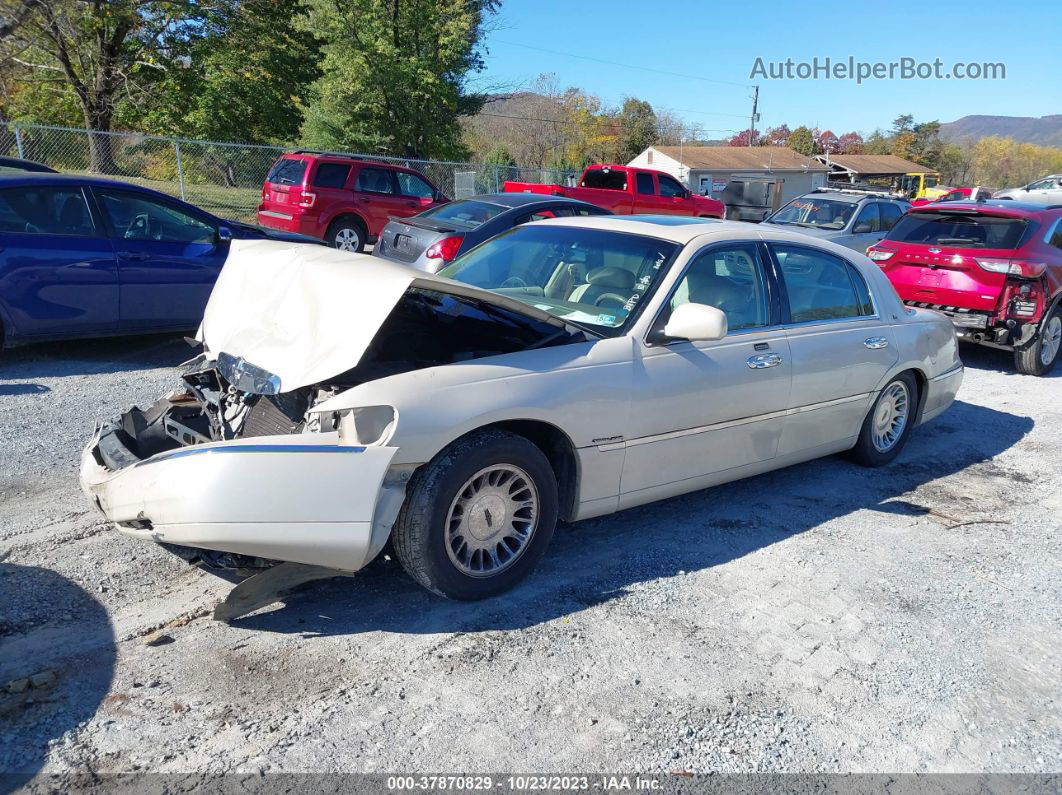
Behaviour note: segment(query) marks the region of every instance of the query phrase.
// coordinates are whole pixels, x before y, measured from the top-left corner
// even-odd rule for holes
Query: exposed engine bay
[[[587,340],[587,333],[573,326],[560,327],[481,300],[412,287],[398,302],[355,367],[319,383],[284,392],[280,379],[248,362],[223,352],[202,354],[183,365],[180,387],[145,410],[134,407],[103,429],[99,451],[101,463],[111,469],[119,469],[162,452],[181,447],[234,439],[336,430],[338,419],[312,413],[313,407],[359,384],[414,370],[475,360],[502,354]]]

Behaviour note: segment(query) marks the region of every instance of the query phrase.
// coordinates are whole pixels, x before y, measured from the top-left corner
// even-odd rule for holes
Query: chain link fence
[[[124,132],[97,132],[84,129],[0,121],[0,154],[37,161],[63,172],[104,176],[135,183],[172,195],[226,218],[254,222],[264,180],[273,162],[288,149],[264,145],[202,141]],[[504,182],[510,180],[545,184],[574,182],[575,172],[475,163],[407,159],[343,152],[354,157],[366,157],[412,168],[424,174],[446,194],[455,198],[500,191]]]

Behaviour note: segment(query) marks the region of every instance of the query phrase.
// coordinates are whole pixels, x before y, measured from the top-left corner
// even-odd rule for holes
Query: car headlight
[[[336,413],[335,427],[337,428],[341,443],[366,446],[387,444],[393,434],[397,424],[397,413],[393,407],[384,405],[347,409]]]

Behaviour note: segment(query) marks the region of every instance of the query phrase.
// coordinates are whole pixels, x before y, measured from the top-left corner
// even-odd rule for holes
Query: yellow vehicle
[[[938,199],[953,189],[949,187],[940,185],[941,174],[934,172],[906,173],[900,180],[900,192],[909,200],[925,199],[932,201]]]

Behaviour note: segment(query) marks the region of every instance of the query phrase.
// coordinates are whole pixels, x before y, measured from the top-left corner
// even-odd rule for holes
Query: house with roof
[[[829,177],[830,181],[843,181],[851,183],[865,182],[872,180],[885,180],[896,181],[906,175],[919,174],[936,174],[934,169],[894,155],[848,154],[823,154],[815,157],[830,169]]]
[[[724,193],[731,182],[736,181],[762,190],[766,209],[776,209],[796,197],[827,184],[828,167],[813,157],[803,155],[787,147],[773,146],[739,147],[723,146],[651,146],[630,161],[629,166],[655,169],[666,172],[688,185],[692,192],[724,200],[730,208],[732,203]]]

